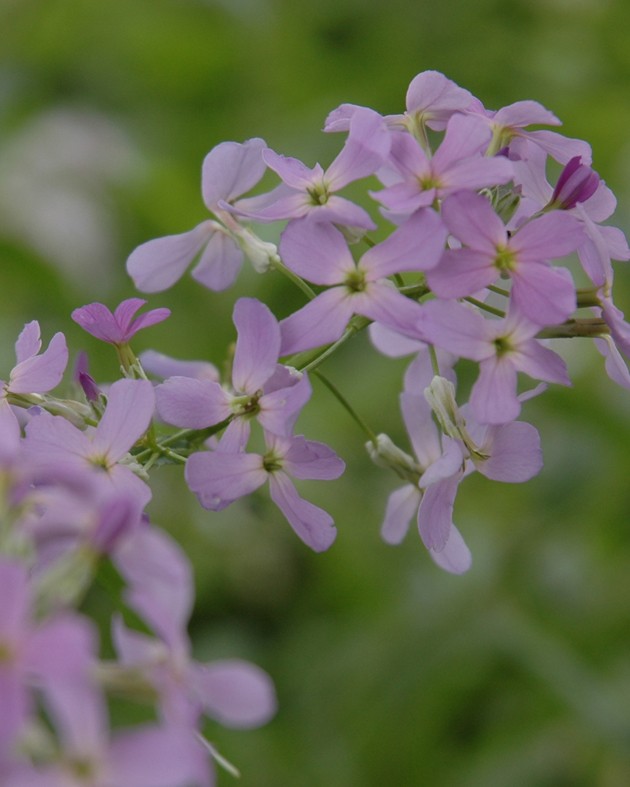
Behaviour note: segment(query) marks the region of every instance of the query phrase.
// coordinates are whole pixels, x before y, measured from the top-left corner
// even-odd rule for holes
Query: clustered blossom
[[[535,101],[521,101],[495,111],[441,74],[429,70],[411,80],[403,111],[385,116],[370,108],[345,103],[328,114],[324,131],[347,134],[340,153],[327,168],[278,154],[260,138],[219,144],[208,153],[202,165],[202,198],[212,216],[191,230],[148,241],[131,253],[126,267],[138,290],[151,294],[171,288],[192,264],[192,277],[212,291],[231,287],[246,257],[260,274],[272,268],[287,276],[309,300],[280,320],[257,298],[239,297],[233,309],[236,344],[223,375],[209,360],[172,358],[152,349],[136,357],[130,345],[136,333],[164,321],[171,312],[162,306],[135,317],[146,301],[130,297],[113,310],[97,302],[77,308],[71,316],[87,333],[116,349],[123,376],[107,385],[91,379],[83,357],[75,370],[81,393],[73,399],[54,396],[68,364],[64,334],[56,333],[43,353],[39,323],[28,322],[16,342],[16,365],[0,383],[0,782],[15,787],[188,787],[214,784],[212,757],[222,758],[200,733],[204,716],[240,729],[266,723],[275,711],[274,689],[265,672],[237,658],[202,664],[196,661],[186,632],[194,598],[187,556],[150,520],[150,471],[157,463],[183,466],[186,483],[203,508],[216,513],[264,487],[296,535],[316,553],[330,548],[338,534],[334,517],[298,492],[300,480],[336,480],[346,467],[333,448],[299,433],[298,418],[312,395],[310,375],[314,371],[367,433],[370,458],[402,481],[385,502],[381,534],[386,543],[400,544],[414,519],[424,546],[437,566],[457,575],[472,568],[472,555],[453,515],[459,485],[475,471],[498,483],[525,483],[543,467],[537,428],[519,419],[527,402],[553,384],[571,385],[566,363],[547,338],[592,337],[612,380],[630,390],[630,326],[613,300],[614,261],[630,260],[630,249],[621,229],[605,224],[616,207],[615,197],[591,166],[590,145],[535,126],[559,126],[560,120]],[[390,357],[413,356],[403,377],[399,402],[412,453],[370,428],[320,368],[329,356],[367,326],[374,349]],[[111,625],[117,660],[101,661],[95,628],[76,608],[105,563],[118,573],[124,587],[120,603],[143,621],[146,631],[137,631],[116,614]],[[131,682],[153,701],[155,721],[139,728],[109,732],[106,692]],[[457,365],[461,358],[479,365],[468,399],[458,390]],[[259,238],[251,223],[285,222],[277,245]],[[342,189],[370,177],[365,204],[347,200]],[[251,193],[268,171],[280,180],[269,192]],[[555,186],[546,180],[549,157],[563,166]],[[45,707],[48,725],[41,725],[38,708]]]

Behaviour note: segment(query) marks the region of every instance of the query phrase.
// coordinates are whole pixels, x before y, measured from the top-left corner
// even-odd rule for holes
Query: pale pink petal
[[[276,390],[260,398],[259,403],[261,409],[258,415],[258,421],[265,430],[282,435],[290,435],[299,414],[311,395],[311,388],[308,377],[305,375],[291,386]]]
[[[486,147],[491,137],[491,131],[487,124],[476,116],[455,114],[448,121],[445,135],[432,160],[432,168],[434,172],[442,172],[449,167],[456,161],[476,156]]]
[[[161,419],[169,424],[182,428],[202,429],[220,422],[229,417],[231,413],[230,402],[231,398],[223,388],[216,382],[176,376],[169,378],[155,389],[157,411]]]
[[[220,510],[238,498],[249,494],[264,484],[269,474],[263,467],[263,460],[259,455],[244,453],[230,453],[218,451],[216,452],[195,452],[188,458],[185,469],[185,475],[188,486],[197,495],[202,507],[212,510]]]
[[[301,309],[280,322],[282,340],[281,353],[284,356],[330,343],[340,338],[349,320],[353,314],[353,298],[348,295],[345,287],[334,287],[321,293]]]
[[[418,460],[423,470],[429,467],[441,454],[441,449],[438,431],[434,422],[431,408],[422,392],[414,393],[405,392],[400,395],[400,404],[404,422]]]
[[[468,308],[454,301],[430,301],[422,306],[418,327],[418,334],[425,342],[433,344],[457,355],[479,361],[494,354],[494,350],[488,339],[488,331],[485,320],[478,312]]]
[[[291,222],[282,234],[279,249],[282,259],[287,266],[301,277],[320,285],[333,285],[343,282],[347,274],[355,269],[353,258],[343,234],[330,224],[319,223],[309,219]]]
[[[151,374],[164,379],[173,376],[181,376],[217,382],[219,378],[218,370],[212,363],[205,361],[188,360],[176,359],[153,350],[146,350],[140,354],[139,358],[144,369]]]
[[[176,727],[166,727],[162,728],[146,726],[117,736],[110,745],[108,761],[112,787],[187,787],[192,784],[209,787],[208,774],[204,774],[201,767],[205,754],[192,729]],[[200,773],[203,774],[204,782],[199,781]]]
[[[212,234],[191,274],[194,279],[209,289],[216,291],[225,290],[233,284],[240,271],[244,257],[244,253],[233,238],[225,232],[218,230]]]
[[[270,475],[270,491],[271,497],[287,519],[295,532],[303,542],[317,552],[322,552],[329,548],[335,539],[337,532],[332,517],[322,509],[303,499],[299,496],[294,486],[286,474],[282,472],[276,472]]]
[[[565,268],[553,268],[545,263],[532,262],[518,267],[512,276],[512,303],[515,308],[539,326],[550,326],[562,323],[575,311],[577,305],[575,286],[570,272]]]
[[[526,224],[514,234],[510,241],[509,246],[518,257],[519,262],[542,261],[563,257],[577,249],[585,240],[584,232],[578,221],[566,212],[555,211],[537,218]]]
[[[213,148],[205,157],[202,167],[202,187],[203,201],[212,212],[220,200],[231,201],[245,193],[255,186],[262,177],[266,168],[261,154],[266,147],[264,140],[253,137],[242,144],[230,141],[221,143]]]
[[[143,292],[159,292],[167,289],[177,282],[216,230],[216,224],[211,221],[205,221],[189,232],[155,239],[142,244],[133,251],[126,262],[127,270],[137,288]]]
[[[462,88],[439,72],[428,70],[419,74],[411,81],[406,94],[406,104],[407,112],[412,113],[419,112],[427,121],[427,125],[436,130],[441,130],[450,116],[456,111],[462,111],[471,104],[472,96],[469,91]]]
[[[470,403],[475,419],[484,424],[504,424],[517,418],[520,412],[521,406],[516,394],[517,376],[516,370],[509,359],[500,359],[495,356],[481,362],[479,376],[472,389]]]
[[[225,726],[244,729],[258,727],[270,720],[277,710],[277,703],[273,684],[266,672],[249,662],[233,659],[198,665],[191,665],[192,686],[196,697],[202,702],[205,712]]]
[[[154,413],[155,397],[153,386],[149,381],[122,379],[113,383],[108,392],[108,402],[103,416],[95,431],[93,442],[93,452],[106,455],[110,463],[116,462],[125,455],[136,442],[147,431]]]
[[[395,330],[413,337],[417,336],[417,324],[423,308],[415,301],[403,295],[387,280],[371,281],[365,292],[356,294],[351,300],[354,312],[381,323]]]
[[[238,335],[234,356],[232,378],[234,388],[239,393],[255,394],[274,373],[280,350],[280,331],[277,321],[269,309],[261,302],[252,298],[240,298],[234,306],[233,319]]]
[[[394,545],[399,544],[406,535],[411,521],[417,513],[421,498],[421,493],[419,489],[411,484],[407,484],[391,493],[388,499],[383,523],[381,529],[381,536],[385,542]]]
[[[463,191],[450,196],[444,200],[442,207],[442,218],[448,229],[453,235],[465,245],[478,251],[482,251],[492,258],[496,255],[496,246],[507,242],[507,233],[503,223],[486,198],[473,192]]]
[[[521,483],[529,480],[541,471],[543,463],[539,433],[531,424],[520,422],[512,422],[496,427],[490,427],[488,438],[484,443],[483,450],[490,453],[489,459],[475,462],[477,470],[490,479],[504,482]]]
[[[8,390],[14,393],[45,393],[53,389],[60,383],[67,364],[68,352],[66,341],[64,335],[58,331],[52,338],[45,352],[26,358],[15,366],[10,375]]]
[[[493,258],[489,257],[486,252],[465,248],[445,251],[438,266],[427,273],[427,282],[432,291],[440,298],[446,299],[459,298],[471,295],[478,292],[491,284],[498,278],[499,272],[493,263]]]
[[[437,565],[448,572],[455,574],[462,574],[469,570],[472,564],[472,557],[471,553],[459,531],[454,525],[451,525],[447,541],[440,551],[429,550],[429,554]]]
[[[413,215],[384,241],[371,248],[361,257],[360,266],[368,272],[371,280],[388,276],[405,271],[428,271],[437,265],[444,250],[447,233],[439,215],[430,209],[422,209]]]
[[[322,442],[306,440],[303,436],[298,436],[291,439],[289,448],[284,457],[284,467],[289,474],[297,478],[304,479],[332,480],[337,478],[345,471],[345,462],[328,446]]]
[[[369,176],[377,170],[389,152],[390,146],[390,136],[382,116],[370,109],[358,107],[350,118],[349,135],[342,150],[326,171],[324,177],[331,190],[336,191],[353,181]]]
[[[419,507],[417,520],[419,532],[423,542],[428,550],[440,551],[444,549],[448,540],[452,526],[452,519],[454,502],[461,474],[458,474],[430,486],[425,490]]]
[[[492,118],[494,124],[501,126],[518,128],[534,124],[551,125],[561,125],[560,121],[557,117],[538,102],[531,100],[522,100],[509,105],[497,111]]]
[[[27,323],[21,331],[15,344],[16,359],[18,364],[35,355],[41,350],[40,326],[38,321],[34,320]]]
[[[546,347],[534,338],[525,342],[519,343],[518,352],[514,354],[514,362],[519,370],[527,374],[534,379],[570,386],[571,382],[568,373],[566,364],[560,355]]]

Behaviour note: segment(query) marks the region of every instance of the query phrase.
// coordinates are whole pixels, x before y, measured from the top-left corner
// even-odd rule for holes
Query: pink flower
[[[131,298],[120,303],[113,313],[104,305],[100,303],[94,303],[75,309],[72,313],[72,319],[86,331],[102,341],[119,346],[127,344],[134,335],[140,330],[163,321],[169,317],[171,312],[166,308],[160,308],[151,310],[137,318],[133,319],[137,311],[147,302],[143,299]]]

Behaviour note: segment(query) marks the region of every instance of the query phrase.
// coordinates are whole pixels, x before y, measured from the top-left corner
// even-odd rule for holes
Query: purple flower
[[[364,229],[374,229],[375,225],[365,210],[335,194],[349,183],[372,174],[380,167],[389,151],[390,141],[389,134],[382,117],[372,110],[357,106],[349,122],[349,135],[342,150],[325,172],[318,163],[312,170],[296,159],[282,156],[267,148],[263,153],[263,158],[267,165],[279,175],[287,188],[281,190],[279,198],[262,210],[242,212],[243,214],[260,221],[272,221],[284,219],[298,219],[308,215],[317,220]]]
[[[129,451],[148,429],[154,411],[155,397],[152,384],[148,381],[123,379],[113,383],[108,392],[108,401],[103,417],[97,426],[81,431],[62,417],[43,412],[32,418],[26,428],[25,449],[35,466],[44,468],[58,466],[80,474],[89,468],[94,472],[100,472],[120,492],[126,493],[137,500],[142,509],[151,497],[150,489],[133,471],[129,465]]]
[[[0,708],[0,764],[16,742],[31,714],[32,708],[31,687],[35,684],[48,686],[63,682],[71,682],[84,672],[92,660],[94,649],[93,632],[86,620],[70,614],[62,614],[38,624],[31,621],[32,593],[26,568],[18,562],[0,556]]]
[[[504,157],[488,157],[481,155],[490,140],[491,132],[477,117],[454,115],[449,121],[443,141],[431,159],[414,137],[404,133],[393,133],[390,156],[387,163],[397,171],[399,181],[377,192],[371,192],[371,196],[381,202],[388,210],[406,216],[420,208],[432,205],[436,199],[442,199],[452,193],[464,189],[475,189],[508,182],[512,176],[512,164]]]
[[[488,286],[501,276],[512,279],[512,303],[523,314],[540,326],[558,324],[567,318],[576,308],[575,288],[570,273],[565,269],[552,268],[547,261],[551,259],[564,256],[575,250],[584,241],[584,234],[577,220],[563,212],[552,213],[531,220],[514,233],[510,234],[487,200],[478,194],[464,191],[452,196],[443,203],[442,217],[450,232],[464,244],[463,248],[446,251],[437,267],[427,273],[428,284],[438,297],[448,299],[468,296]]]
[[[272,499],[281,510],[298,536],[315,551],[319,552],[328,549],[336,537],[336,530],[329,514],[299,496],[290,478],[331,480],[340,476],[345,468],[344,462],[328,447],[321,443],[306,440],[303,436],[281,437],[266,433],[267,452],[263,455],[252,453],[201,452],[192,454],[188,459],[185,470],[186,480],[190,488],[197,496],[203,507],[212,510],[221,510],[239,498],[256,490],[268,480]]]
[[[241,298],[236,303],[233,317],[238,335],[233,361],[231,390],[227,390],[217,382],[177,376],[168,379],[156,389],[158,412],[163,420],[178,427],[201,429],[221,422],[229,418],[233,419],[221,441],[222,450],[244,450],[249,437],[251,418],[255,417],[266,430],[281,435],[290,435],[300,411],[310,396],[311,391],[307,376],[297,373],[277,363],[280,352],[280,329],[274,316],[264,304],[252,298]]]
[[[212,149],[205,158],[202,169],[202,194],[206,206],[220,221],[206,220],[189,232],[163,237],[146,242],[134,250],[127,261],[127,269],[137,288],[144,292],[157,292],[167,289],[177,282],[196,257],[200,257],[192,273],[193,278],[212,290],[222,290],[232,285],[241,267],[245,252],[256,266],[262,269],[269,265],[269,258],[276,253],[273,244],[265,244],[235,220],[226,207],[239,207],[238,198],[255,186],[264,174],[266,167],[261,155],[266,143],[261,139],[250,139],[244,143],[224,142]]]
[[[513,420],[519,415],[521,404],[516,394],[517,372],[524,372],[534,379],[570,385],[565,363],[560,356],[542,345],[535,337],[540,327],[515,310],[501,320],[486,320],[477,312],[454,301],[431,301],[423,306],[418,328],[422,338],[459,356],[480,362],[480,373],[471,393],[470,404],[474,418],[481,424],[502,424]]]
[[[573,208],[577,203],[586,202],[598,189],[600,182],[599,176],[588,166],[582,164],[581,157],[577,156],[569,161],[563,169],[555,187],[548,207],[566,210]]]
[[[330,286],[302,308],[281,322],[282,342],[281,354],[286,355],[332,342],[340,337],[353,314],[359,314],[404,333],[409,331],[416,321],[419,309],[418,304],[399,293],[387,277],[398,272],[427,270],[436,265],[443,251],[446,233],[438,215],[428,209],[417,212],[383,242],[371,248],[355,263],[342,233],[331,225],[304,221],[292,223],[284,232],[281,241],[281,252],[286,264],[299,275],[315,283]]]
[[[100,303],[94,303],[75,309],[72,313],[72,319],[86,331],[102,341],[118,346],[127,344],[134,335],[140,330],[163,321],[169,317],[171,312],[166,308],[160,308],[151,310],[137,318],[133,319],[137,311],[147,302],[143,299],[131,298],[120,303],[113,313],[104,305]]]
[[[3,396],[9,393],[19,394],[46,393],[58,385],[61,380],[68,361],[68,353],[65,338],[62,333],[56,333],[51,340],[48,347],[43,353],[39,354],[42,344],[40,336],[40,327],[38,321],[31,321],[25,325],[19,336],[15,345],[16,359],[17,363],[12,369],[8,382],[0,382],[0,391]]]

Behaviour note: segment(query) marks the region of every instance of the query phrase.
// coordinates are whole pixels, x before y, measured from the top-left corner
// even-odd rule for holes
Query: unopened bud
[[[412,457],[397,446],[396,446],[388,435],[382,433],[377,436],[376,444],[372,441],[366,442],[366,448],[373,462],[378,466],[392,469],[400,477],[416,485],[418,482],[422,473],[422,469]]]

